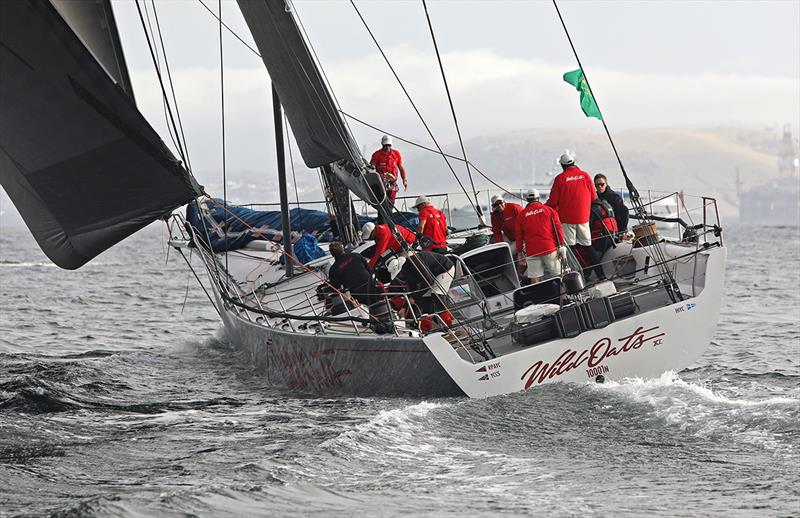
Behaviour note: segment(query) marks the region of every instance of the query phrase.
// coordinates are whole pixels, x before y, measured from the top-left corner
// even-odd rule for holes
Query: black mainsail
[[[107,72],[133,100],[133,91],[112,8],[109,0],[50,0],[68,24]]]
[[[118,82],[111,77],[113,67],[100,65],[95,57],[104,54],[99,50],[90,51],[53,5],[46,0],[0,1],[0,181],[42,249],[53,262],[65,269],[78,268],[106,249],[199,195],[202,189],[170,151],[136,108],[123,79]],[[118,35],[114,34],[106,42],[118,41]],[[124,61],[116,60],[117,68],[124,68]]]

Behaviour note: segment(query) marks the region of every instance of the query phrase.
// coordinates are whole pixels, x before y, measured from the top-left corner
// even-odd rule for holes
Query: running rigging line
[[[461,134],[446,76],[429,14],[426,0],[422,1],[433,44],[441,73],[449,104],[462,153],[467,172],[475,199],[475,205],[481,223],[485,224],[483,213],[477,198],[477,193],[470,168],[470,164],[467,158],[463,140]]]

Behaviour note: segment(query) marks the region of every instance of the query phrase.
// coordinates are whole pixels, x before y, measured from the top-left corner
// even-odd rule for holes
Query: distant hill
[[[613,135],[624,164],[639,190],[671,191],[682,190],[689,194],[714,196],[718,199],[722,216],[730,218],[739,216],[735,172],[739,171],[742,189],[756,188],[777,177],[777,160],[782,134],[777,128],[759,130],[736,128],[661,128],[624,131]],[[539,128],[471,139],[465,142],[469,159],[499,184],[510,189],[526,187],[534,182],[551,184],[553,172],[561,171],[555,162],[564,149],[573,150],[580,166],[591,173],[604,172],[615,189],[624,185],[620,171],[604,132]],[[439,156],[398,141],[395,146],[402,151],[410,182],[410,195],[458,191],[458,186],[444,162]],[[276,176],[272,160],[260,171],[228,171],[228,197],[234,203],[277,201]],[[319,180],[313,172],[298,170],[296,176],[302,200],[321,200]],[[0,191],[0,227],[23,225],[22,221],[4,191]],[[199,172],[198,176],[212,195],[222,197],[220,172]],[[469,185],[463,163],[451,161],[456,172],[469,190]],[[460,146],[454,143],[445,147],[445,152],[460,156]],[[476,175],[476,188],[484,191],[492,186]],[[290,188],[290,198],[294,200],[294,191]]]
[[[736,182],[737,169],[744,189],[755,187],[777,176],[777,158],[782,134],[773,129],[755,130],[730,128],[688,129],[663,128],[628,131],[613,135],[626,169],[639,190],[671,191],[684,190],[687,194],[708,195],[718,199],[722,213],[728,217],[738,216],[738,200]],[[576,156],[579,166],[591,173],[604,172],[615,189],[624,186],[619,166],[604,133],[557,129],[532,129],[499,135],[490,135],[466,141],[465,145],[470,161],[499,184],[511,188],[534,183],[552,183],[552,174],[560,171],[556,161],[565,148],[571,150]],[[456,185],[448,168],[440,157],[399,142],[396,146],[402,150],[411,181],[411,191],[420,192],[420,179],[424,178],[424,190],[430,192],[450,190]],[[451,161],[456,172],[467,186],[466,171],[462,163]],[[459,157],[461,149],[456,145],[448,145],[445,151]],[[475,176],[476,188],[489,188],[489,183]]]

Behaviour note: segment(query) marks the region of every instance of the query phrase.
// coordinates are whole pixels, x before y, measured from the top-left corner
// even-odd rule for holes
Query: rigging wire
[[[162,97],[169,120],[167,125],[177,138],[178,133],[177,126],[170,106],[168,102],[168,98],[161,70],[160,63],[154,43],[151,40],[147,25],[140,3],[140,0],[136,0],[136,6],[151,56],[159,82],[162,93]],[[179,140],[175,145],[180,156],[185,165],[187,162],[186,154]]]
[[[400,79],[398,75],[378,41],[353,0],[349,0],[362,23],[378,49],[387,65],[405,94],[415,112],[445,161],[448,167],[473,208],[480,216],[480,212],[474,204],[462,182],[456,173],[427,123],[414,102],[405,86]]]
[[[333,101],[334,113],[326,111],[325,115],[331,120],[349,155],[352,164],[357,168],[362,189],[361,197],[366,196],[366,201],[374,206],[380,215],[384,211],[388,223],[395,233],[394,224],[390,216],[391,210],[385,207],[386,194],[384,189],[382,199],[377,199],[366,178],[365,169],[366,162],[352,137],[352,131],[346,121],[339,116],[341,108],[313,47],[305,31],[299,16],[289,0],[286,0],[286,13],[291,13],[292,19],[302,29],[304,42],[303,49],[314,67],[313,72],[321,73],[321,77],[315,73],[314,79],[320,79],[325,92]],[[324,97],[314,85],[311,75],[308,70],[301,68],[314,92],[323,106],[327,107]],[[289,49],[295,59],[296,64],[301,63],[293,49]]]
[[[467,157],[463,140],[460,130],[453,102],[437,43],[429,14],[426,0],[422,0],[423,5],[434,48],[441,73],[455,127],[467,172],[475,199],[478,216],[484,225],[485,222],[480,204],[477,198],[477,193],[470,168],[470,164]]]
[[[316,51],[301,19],[296,10],[294,10],[295,18],[298,22],[305,39],[312,53],[315,62],[321,71],[323,78],[340,113],[345,117],[344,122],[352,134],[352,130],[347,122],[348,118],[353,120],[365,126],[421,149],[459,161],[464,161],[463,157],[457,157],[404,138],[389,131],[370,124],[342,110],[341,105],[337,98],[324,69],[321,65]],[[216,20],[222,23],[223,27],[241,43],[252,53],[261,59],[261,54],[244,40],[241,36],[229,26],[220,20],[218,16],[205,4],[203,0],[197,0]],[[524,199],[515,194],[515,191],[507,188],[497,183],[483,172],[473,163],[473,162],[468,161],[470,167],[495,187],[519,199]],[[324,187],[321,183],[320,186],[324,193]]]
[[[553,4],[572,50],[587,86],[589,92],[594,100],[596,106],[601,115],[600,119],[618,162],[635,207],[638,213],[644,214],[644,211],[639,200],[639,193],[628,176],[612,138],[608,127],[597,102],[597,98],[589,82],[588,77],[582,64],[560,11],[557,4],[556,0],[552,0]]]
[[[594,100],[598,110],[601,114],[600,119],[621,169],[624,178],[637,216],[647,224],[654,223],[649,218],[641,201],[639,193],[628,176],[612,138],[609,130],[598,104],[595,96],[563,18],[557,4],[557,0],[551,0],[554,6],[567,38],[587,86],[589,92]],[[666,259],[664,252],[659,245],[655,245],[653,251],[657,258],[657,266],[665,286],[664,286],[673,303],[683,299],[679,288],[670,271],[664,266]]]
[[[395,134],[389,131],[368,123],[346,112],[342,111],[342,115],[359,123],[360,124],[390,136],[395,139],[429,152],[439,155],[440,151],[437,150]],[[468,161],[469,165],[481,176],[495,187],[519,199],[525,199],[521,196],[514,194],[514,190],[509,189],[497,183],[490,177],[479,169],[473,162]],[[457,161],[464,161],[464,158],[444,153],[446,156]]]
[[[400,140],[437,154],[460,160],[461,158],[450,155],[427,147],[396,136],[389,132],[375,127],[348,114],[341,109],[341,105],[332,87],[324,68],[322,66],[315,48],[309,37],[302,20],[296,10],[292,9],[294,15],[294,19],[297,21],[316,64],[333,99],[338,112],[346,117],[343,121],[348,130],[352,135],[352,129],[347,120],[348,117],[368,127],[396,137]],[[239,34],[222,21],[202,0],[197,1],[241,43],[252,53],[261,59],[261,54],[244,40]],[[474,164],[470,163],[471,167],[495,186],[513,195],[513,191],[507,189],[496,183],[479,170]],[[382,204],[383,200],[364,200],[374,204]],[[325,189],[320,175],[320,187],[324,195]],[[353,156],[351,156],[356,163],[361,163]],[[371,193],[371,190],[367,184],[367,193]],[[470,200],[468,195],[462,185],[462,189]]]
[[[226,163],[226,143],[225,120],[225,106],[224,83],[224,65],[222,11],[222,0],[218,0],[219,18],[219,48],[220,70],[220,93],[221,115],[221,142],[222,164],[223,188],[223,203],[227,211],[227,186]],[[225,235],[225,250],[226,270],[228,267],[228,255],[227,244],[228,246],[227,235],[228,225],[225,225],[224,231]]]
[[[167,56],[166,50],[163,39],[156,7],[155,0],[151,0],[155,22],[161,48],[161,54],[164,60],[164,65],[172,97],[172,102],[174,106],[179,130],[180,130],[180,138],[185,152],[186,166],[190,172],[192,169],[189,156],[188,144],[184,132],[176,95]]]
[[[213,12],[202,0],[198,0],[199,3],[224,27],[237,39],[246,47],[253,53],[261,59],[261,54],[255,49],[251,46],[226,24],[222,21],[220,16]]]
[[[289,125],[288,117],[286,115],[285,110],[283,110],[284,124],[287,129],[290,129],[286,133],[286,145],[288,152],[294,187],[296,202],[296,204],[299,214],[300,206],[299,196],[294,163],[291,142],[289,132],[290,134],[291,129]],[[302,228],[302,215],[299,224]]]
[[[315,48],[310,37],[309,37],[302,20],[296,10],[292,7],[292,11],[294,14],[294,18],[298,23],[303,35],[305,41],[311,51],[313,58],[313,60],[321,73],[325,84],[330,92],[336,107],[339,112],[342,113],[341,105],[329,80],[324,68],[322,65]],[[346,120],[343,121],[351,135],[353,132]]]

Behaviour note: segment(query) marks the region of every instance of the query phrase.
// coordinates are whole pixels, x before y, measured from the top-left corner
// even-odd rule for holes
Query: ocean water
[[[523,393],[479,401],[464,399],[321,399],[297,396],[272,389],[233,352],[208,301],[178,256],[166,250],[160,228],[148,228],[74,273],[50,265],[25,229],[0,229],[0,516],[163,516],[348,515],[385,516],[409,514],[469,516],[495,514],[553,516],[799,516],[800,504],[800,238],[797,228],[729,227],[725,235],[729,253],[726,296],[718,330],[709,351],[691,368],[650,380],[635,379],[602,385],[552,384]]]

